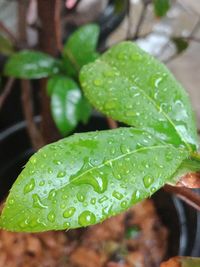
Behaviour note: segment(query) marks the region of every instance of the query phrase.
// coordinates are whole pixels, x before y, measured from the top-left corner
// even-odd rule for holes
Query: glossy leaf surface
[[[63,55],[64,59],[64,65],[66,70],[69,75],[73,76],[77,76],[78,73],[82,66],[86,64],[95,60],[98,56],[96,49],[98,39],[100,30],[98,25],[94,24],[89,24],[81,27],[72,34],[67,41],[64,47]]]
[[[170,0],[153,0],[154,10],[154,11],[156,15],[156,16],[161,17],[165,16],[170,7]]]
[[[50,79],[48,83],[48,89],[51,96],[51,109],[54,121],[55,121],[56,125],[60,131],[62,135],[66,135],[73,131],[77,125],[83,118],[84,122],[88,116],[89,118],[90,111],[86,106],[82,104],[84,100],[81,92],[77,84],[72,80],[63,76],[55,76]]]
[[[142,50],[135,44],[131,42],[123,42],[114,46],[93,63],[88,64],[82,68],[80,76],[81,83],[86,96],[95,107],[100,111],[116,120],[123,122],[129,125],[147,129],[161,139],[176,146],[186,146],[189,150],[197,148],[197,132],[192,109],[187,94],[166,67],[154,58]]]
[[[50,56],[41,52],[28,50],[23,50],[23,51],[13,54],[8,60],[5,66],[4,70],[4,74],[8,76],[19,78],[28,79],[35,79],[47,77],[56,73],[59,71],[59,63],[57,60]]]
[[[60,229],[75,228],[94,224],[102,221],[111,216],[121,212],[140,200],[149,196],[161,187],[165,183],[170,180],[173,175],[184,159],[188,157],[188,151],[175,148],[158,140],[152,135],[144,131],[134,128],[117,128],[119,129],[97,132],[78,134],[46,146],[33,155],[14,184],[11,190],[1,217],[1,226],[8,230],[34,232],[55,229]]]

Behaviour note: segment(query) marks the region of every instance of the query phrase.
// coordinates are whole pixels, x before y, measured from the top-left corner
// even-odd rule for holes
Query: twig
[[[179,187],[194,188],[200,188],[200,173],[198,172],[194,173],[189,173],[180,178],[177,184],[175,185]]]
[[[15,79],[11,77],[11,78],[8,79],[6,83],[5,88],[3,90],[2,94],[0,96],[0,109],[1,109],[6,99],[11,91],[12,88],[15,81]]]
[[[128,0],[127,7],[127,18],[128,22],[126,23],[128,23],[127,27],[127,31],[126,38],[128,41],[131,37],[131,19],[130,12],[131,6],[131,2],[132,1]]]
[[[10,39],[14,44],[17,44],[17,40],[13,33],[8,29],[2,21],[0,21],[0,30],[6,33]]]
[[[61,0],[54,0],[56,1],[55,4],[55,17],[54,15],[55,27],[56,43],[57,47],[59,51],[62,51],[63,48],[62,41],[61,35],[62,37],[61,28],[61,3],[62,5]]]
[[[43,146],[44,144],[43,138],[42,137],[34,121],[33,107],[32,102],[31,88],[30,81],[28,80],[21,80],[21,86],[22,92],[21,97],[23,110],[25,119],[27,123],[27,129],[34,149],[37,150]]]
[[[143,3],[143,7],[139,18],[138,23],[136,27],[136,29],[134,35],[132,39],[134,40],[138,39],[141,28],[145,18],[147,8],[148,4],[149,3]]]
[[[164,188],[165,191],[170,193],[177,194],[175,195],[184,201],[192,207],[197,210],[200,211],[200,195],[199,195],[191,190],[183,187],[176,187],[169,185],[165,185]]]
[[[109,126],[110,129],[114,129],[118,127],[118,126],[117,122],[112,119],[108,117],[107,118],[107,122]]]

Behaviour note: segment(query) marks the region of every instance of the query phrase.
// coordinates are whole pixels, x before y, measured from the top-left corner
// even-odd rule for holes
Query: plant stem
[[[21,95],[23,111],[24,111],[24,115],[27,123],[27,128],[30,138],[31,142],[33,147],[36,151],[44,145],[44,142],[42,137],[34,121],[33,107],[31,91],[31,85],[29,80],[21,80],[22,95]]]
[[[5,88],[3,90],[2,94],[0,96],[0,109],[1,109],[6,99],[11,91],[12,88],[15,81],[15,78],[11,78],[13,77],[9,78],[8,79],[6,83]]]
[[[108,117],[107,118],[107,122],[110,129],[114,129],[118,127],[118,126],[117,122],[112,119]]]
[[[175,195],[184,201],[192,207],[197,210],[200,211],[200,195],[199,195],[191,190],[186,188],[180,187],[176,187],[169,185],[165,185],[164,188],[165,191],[170,193],[177,194]]]
[[[38,129],[34,121],[33,103],[32,102],[31,88],[30,81],[28,80],[21,80],[21,84],[22,96],[21,94],[22,106],[23,110],[25,119],[27,124],[27,129],[33,148],[36,150],[43,146],[44,142],[39,130]],[[27,43],[26,24],[26,14],[28,6],[27,3],[29,2],[19,1],[18,4],[18,27],[19,43],[23,45]]]
[[[12,42],[16,45],[17,44],[17,40],[13,33],[8,29],[2,21],[0,21],[0,30],[6,33]]]
[[[55,24],[55,10],[57,10],[57,6],[61,0],[56,1],[54,0],[38,0],[38,13],[41,25],[39,32],[39,42],[40,50],[53,56],[57,56],[58,51],[57,44],[58,31],[60,31],[55,27],[62,27],[58,20],[58,14],[56,20]],[[51,116],[50,104],[50,100],[46,93],[46,85],[47,79],[41,79],[39,85],[40,85],[41,95],[42,122],[41,124],[42,132],[45,143],[49,143],[53,141],[59,137],[59,135]]]
[[[136,25],[136,30],[132,39],[134,40],[138,39],[140,32],[142,26],[145,18],[147,8],[148,4],[149,3],[143,3],[143,7],[139,18],[137,26]]]

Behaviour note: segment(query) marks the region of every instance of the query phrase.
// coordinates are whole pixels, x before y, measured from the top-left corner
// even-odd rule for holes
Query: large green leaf
[[[6,63],[4,70],[4,74],[8,76],[19,78],[28,79],[35,79],[47,77],[58,72],[59,70],[59,61],[48,55],[44,53],[36,51],[26,50],[13,54]]]
[[[65,136],[74,130],[77,125],[79,121],[87,122],[87,118],[88,119],[91,112],[91,107],[90,109],[89,103],[87,106],[87,100],[83,97],[80,89],[76,83],[72,80],[61,75],[57,75],[49,79],[48,84],[48,91],[51,96],[51,110],[55,123],[62,135]]]
[[[156,16],[161,17],[165,16],[167,12],[170,8],[170,0],[153,0],[154,10],[154,11],[156,15]]]
[[[84,65],[95,60],[98,56],[97,51],[96,53],[96,48],[100,30],[98,25],[94,24],[89,24],[81,27],[72,34],[67,41],[64,47],[63,55],[64,59],[64,65],[68,74],[72,76],[77,76],[79,71],[83,65]]]
[[[100,222],[111,216],[121,212],[142,199],[148,197],[170,180],[180,165],[188,156],[188,151],[180,148],[176,148],[158,140],[152,135],[147,132],[134,128],[119,128],[117,129],[91,133],[77,134],[52,144],[46,146],[33,155],[12,187],[1,217],[1,227],[8,230],[15,231],[35,232],[56,229],[60,229],[75,228],[89,225]]]
[[[166,142],[177,146],[182,145],[188,147],[189,150],[197,148],[197,132],[193,112],[187,94],[166,67],[154,58],[142,50],[135,44],[131,42],[123,42],[114,46],[93,63],[88,64],[81,69],[80,80],[85,94],[92,104],[99,110],[112,118],[133,126],[141,128],[145,128],[152,133]]]

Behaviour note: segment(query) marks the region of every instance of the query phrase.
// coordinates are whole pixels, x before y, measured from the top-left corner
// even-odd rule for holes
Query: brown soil
[[[4,231],[0,231],[0,267],[94,267],[154,267],[158,266],[164,257],[167,245],[167,230],[161,223],[156,213],[152,200],[145,200],[132,208],[127,212],[109,219],[102,223],[85,229],[71,230],[66,232],[62,231],[58,232],[49,232],[36,234],[12,233]]]

